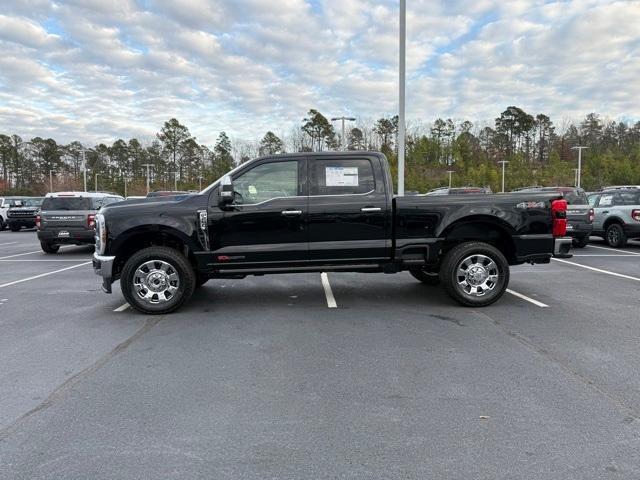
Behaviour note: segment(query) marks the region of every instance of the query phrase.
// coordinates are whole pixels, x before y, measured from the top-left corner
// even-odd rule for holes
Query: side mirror
[[[220,206],[228,205],[234,202],[234,194],[233,183],[230,175],[225,175],[221,180],[219,192],[219,200],[218,202]]]

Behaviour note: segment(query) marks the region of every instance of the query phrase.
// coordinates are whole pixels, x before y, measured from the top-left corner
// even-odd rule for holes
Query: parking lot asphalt
[[[89,263],[92,251],[84,247],[66,247],[54,256],[40,252],[34,231],[0,232],[0,478],[22,479],[205,478],[284,478],[627,479],[640,477],[640,301],[640,243],[632,242],[623,250],[613,250],[597,239],[567,262],[513,268],[509,293],[493,306],[475,310],[457,306],[439,288],[422,285],[406,273],[393,275],[333,273],[288,275],[210,281],[177,313],[152,318],[128,309],[116,284],[113,295],[103,294]]]

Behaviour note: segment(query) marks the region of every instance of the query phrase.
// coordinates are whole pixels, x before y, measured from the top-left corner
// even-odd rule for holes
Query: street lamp
[[[141,165],[146,168],[147,172],[146,173],[146,193],[148,194],[150,191],[150,168],[154,168],[154,165],[149,163]]]
[[[331,118],[331,122],[341,120],[341,146],[345,150],[346,150],[345,145],[346,147],[345,136],[345,121],[356,121],[356,118],[352,117],[348,117],[342,116],[341,117],[337,117]]]
[[[96,171],[95,176],[95,192],[98,192],[98,174]]]
[[[50,192],[53,192],[53,173],[57,173],[56,172],[50,169],[49,172],[50,188]]]
[[[204,178],[201,174],[199,177],[198,175],[199,185],[199,190],[202,191],[202,181]]]
[[[174,191],[176,191],[178,190],[177,185],[177,179],[178,171],[174,171],[172,172],[174,175]]]
[[[586,146],[575,146],[570,148],[573,150],[578,150],[578,165],[577,174],[576,187],[580,189],[581,183],[581,154],[583,149],[590,148]]]
[[[405,144],[405,61],[406,39],[406,0],[400,0],[399,31],[399,102],[398,129],[398,196],[404,196],[404,190]]]
[[[578,170],[579,169],[575,168],[571,170],[575,171],[574,172],[574,186],[578,187],[577,186],[578,172]]]
[[[448,170],[447,172],[449,175],[449,188],[453,187],[452,186],[452,173],[454,173],[454,171],[452,170]]]
[[[502,193],[506,192],[505,191],[505,168],[509,161],[503,160],[502,161],[498,161],[498,163],[502,164]]]
[[[86,158],[85,149],[83,146],[82,151],[82,158],[83,174],[84,192],[87,192],[87,177]]]

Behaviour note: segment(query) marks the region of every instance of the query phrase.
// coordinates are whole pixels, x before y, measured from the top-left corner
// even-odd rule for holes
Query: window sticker
[[[248,187],[248,191],[251,195],[255,195],[257,194],[257,190],[255,186],[253,185],[249,185]]]
[[[605,206],[609,206],[612,204],[612,200],[613,196],[611,195],[603,195],[600,200],[599,205],[599,207]]]
[[[358,169],[357,167],[326,167],[325,170],[326,177],[325,185],[328,187],[359,186]]]

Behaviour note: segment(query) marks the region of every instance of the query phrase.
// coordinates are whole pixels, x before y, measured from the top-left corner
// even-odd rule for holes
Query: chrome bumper
[[[573,241],[571,237],[564,237],[560,238],[554,238],[554,249],[553,256],[557,258],[571,258],[573,254],[569,253],[572,246],[572,241]]]
[[[115,256],[104,256],[94,253],[92,263],[95,274],[100,276],[103,278],[103,282],[102,289],[107,293],[111,293],[112,275]]]

